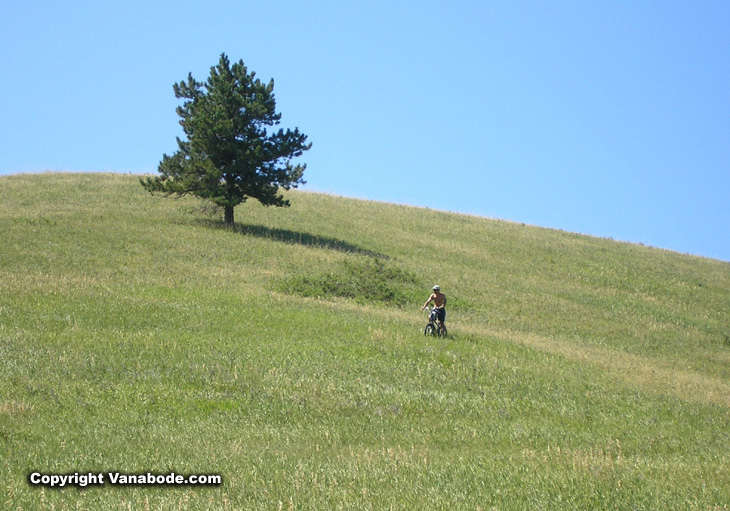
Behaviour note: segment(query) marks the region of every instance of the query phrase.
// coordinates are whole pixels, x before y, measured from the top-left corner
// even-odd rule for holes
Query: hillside
[[[193,199],[172,200],[148,195],[134,176],[106,174],[40,174],[0,177],[0,472],[3,480],[0,501],[6,509],[726,509],[730,501],[730,264],[657,249],[490,219],[304,192],[290,192],[291,208],[265,209],[253,201],[236,208],[237,229],[226,229]],[[53,489],[28,483],[30,472],[221,474],[220,487],[150,485]],[[425,314],[418,311],[436,282],[448,296],[449,339],[424,338]]]

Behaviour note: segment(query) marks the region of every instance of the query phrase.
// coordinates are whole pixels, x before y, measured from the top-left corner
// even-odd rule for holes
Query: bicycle
[[[438,337],[447,337],[447,328],[443,323],[439,321],[438,316],[438,311],[436,307],[429,309],[430,311],[429,315],[428,322],[424,330],[424,335],[431,335],[433,336],[438,335]]]

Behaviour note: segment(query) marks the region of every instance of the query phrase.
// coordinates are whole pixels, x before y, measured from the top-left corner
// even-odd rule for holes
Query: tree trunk
[[[226,205],[224,208],[225,208],[225,217],[224,222],[226,226],[228,226],[232,227],[234,224],[234,208],[235,207]]]

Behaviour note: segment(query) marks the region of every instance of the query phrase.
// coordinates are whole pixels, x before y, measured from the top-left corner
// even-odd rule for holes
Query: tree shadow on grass
[[[210,225],[217,228],[224,229],[230,229],[242,235],[251,236],[268,239],[290,244],[297,244],[305,246],[334,250],[347,253],[359,254],[386,260],[391,258],[387,255],[365,249],[339,239],[315,235],[310,233],[285,229],[273,228],[260,225],[244,224],[236,223],[233,228],[228,227],[218,222],[211,221]]]

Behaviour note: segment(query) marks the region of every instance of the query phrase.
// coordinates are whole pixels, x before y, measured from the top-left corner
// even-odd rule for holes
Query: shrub
[[[418,301],[419,293],[424,294],[417,278],[412,272],[396,266],[392,263],[373,257],[369,258],[346,259],[335,271],[317,275],[301,275],[284,279],[279,288],[288,293],[309,297],[324,298],[342,297],[352,299],[359,303],[382,302],[401,306]]]

